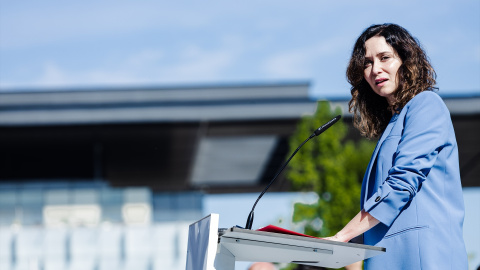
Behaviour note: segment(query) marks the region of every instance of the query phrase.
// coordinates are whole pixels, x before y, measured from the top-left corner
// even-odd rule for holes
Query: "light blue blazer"
[[[463,237],[464,206],[460,176],[457,144],[449,112],[442,99],[433,91],[426,91],[419,94],[407,103],[400,113],[394,115],[377,144],[363,179],[361,199],[361,207],[382,223],[364,233],[364,244],[386,247],[386,253],[372,258],[365,261],[365,269],[441,269],[458,270],[467,269],[467,257]]]

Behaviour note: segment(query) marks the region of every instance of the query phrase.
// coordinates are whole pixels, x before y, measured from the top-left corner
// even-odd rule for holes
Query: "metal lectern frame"
[[[340,268],[355,262],[363,260],[386,252],[386,248],[350,243],[346,243],[294,235],[248,230],[235,227],[218,230],[218,214],[212,214],[190,226],[189,239],[187,257],[187,270],[234,270],[236,261],[240,261],[288,263],[293,263],[334,268]],[[211,239],[207,245],[199,245],[197,239]],[[208,228],[204,225],[203,235],[199,227],[208,222]],[[212,247],[217,248],[214,254]]]

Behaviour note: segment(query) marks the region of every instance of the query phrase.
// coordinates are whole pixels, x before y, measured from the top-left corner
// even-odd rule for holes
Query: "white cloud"
[[[311,62],[308,55],[304,52],[299,50],[291,50],[293,51],[283,52],[275,55],[266,60],[263,66],[263,69],[268,76],[278,77],[289,76],[303,76],[310,73],[310,68]]]
[[[126,65],[129,66],[136,68],[147,67],[149,67],[157,65],[162,59],[164,59],[165,54],[163,51],[154,49],[145,49],[147,50],[140,51],[140,52],[127,57],[126,60]]]
[[[197,47],[191,47],[182,52],[180,59],[181,61],[170,66],[164,67],[163,73],[165,74],[165,80],[170,80],[172,79],[180,81],[185,80],[194,81],[217,80],[221,78],[221,74],[232,65],[236,54],[226,50],[205,51]]]
[[[344,55],[348,52],[350,44],[348,38],[338,36],[317,43],[312,45],[280,52],[266,59],[263,65],[263,71],[270,76],[275,76],[283,77],[287,76],[296,77],[314,77],[317,70],[316,66],[327,64],[325,60],[332,61],[332,56]],[[345,61],[345,59],[338,57],[338,61]]]
[[[41,84],[54,82],[54,84],[60,84],[68,82],[68,78],[66,76],[65,72],[63,71],[57,66],[53,63],[47,63],[44,68],[44,71],[42,76],[40,79],[39,83]]]
[[[7,88],[39,87],[43,88],[48,87],[74,87],[78,86],[89,87],[87,86],[134,84],[138,85],[166,83],[203,82],[221,80],[225,71],[234,65],[235,58],[238,57],[238,51],[234,48],[230,50],[229,48],[206,50],[202,48],[194,46],[190,46],[178,51],[176,55],[170,56],[168,61],[164,53],[158,50],[145,50],[126,57],[115,65],[110,65],[106,67],[75,71],[52,61],[45,63],[39,73],[40,75],[35,79],[28,82],[14,82],[2,81],[0,86]]]
[[[68,70],[64,67],[51,63],[49,63],[44,66],[43,71],[39,77],[32,84],[33,86],[46,87],[63,87],[86,86],[109,84],[119,84],[135,82],[140,80],[140,78],[136,78],[124,70],[98,70],[98,69],[79,72],[73,72]]]

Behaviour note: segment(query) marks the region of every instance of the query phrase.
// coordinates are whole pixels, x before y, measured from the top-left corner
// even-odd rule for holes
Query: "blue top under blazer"
[[[394,114],[377,144],[362,182],[361,207],[382,223],[364,233],[364,244],[386,247],[386,253],[372,258],[365,261],[365,269],[443,269],[456,270],[467,269],[468,262],[463,237],[464,206],[459,168],[457,144],[449,112],[442,99],[433,91],[425,91],[420,93],[407,103],[399,114]]]

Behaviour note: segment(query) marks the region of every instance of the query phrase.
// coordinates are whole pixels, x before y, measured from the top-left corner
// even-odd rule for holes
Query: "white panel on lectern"
[[[216,253],[216,247],[218,236],[218,222],[219,218],[218,214],[210,214],[210,215],[194,223],[189,226],[188,246],[187,255],[186,270],[207,270],[214,269],[213,266]]]

